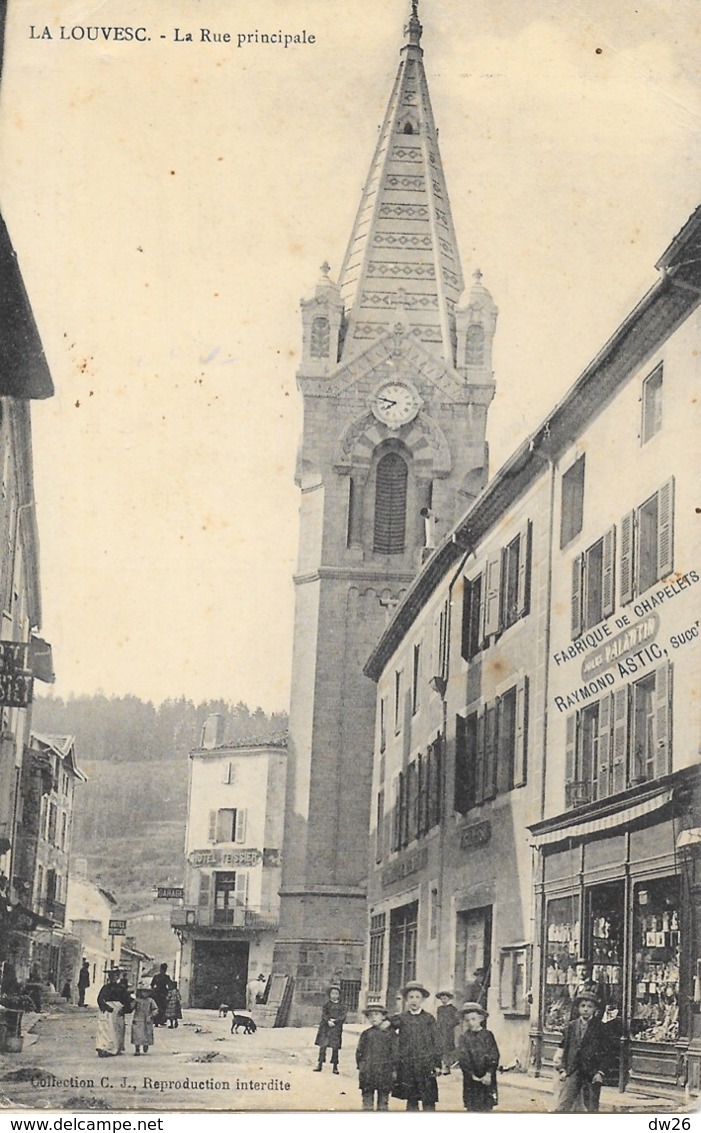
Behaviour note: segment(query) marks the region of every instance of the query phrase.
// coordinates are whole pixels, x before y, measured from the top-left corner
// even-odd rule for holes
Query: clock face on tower
[[[408,383],[401,381],[391,381],[384,384],[376,391],[371,400],[371,408],[376,417],[391,428],[397,428],[413,419],[416,415],[421,405],[421,400],[415,389]]]

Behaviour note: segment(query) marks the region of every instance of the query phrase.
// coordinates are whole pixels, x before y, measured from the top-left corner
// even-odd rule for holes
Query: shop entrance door
[[[611,1084],[618,1082],[620,1061],[620,1042],[623,1030],[623,1019],[625,888],[623,880],[588,888],[587,893],[587,920],[585,926],[585,958],[591,962],[591,979],[595,986],[599,1005],[598,1010],[608,1037],[606,1048],[609,1053],[606,1069],[606,1081]]]
[[[396,995],[407,982],[416,978],[417,929],[418,920],[418,901],[390,911],[389,967],[388,1007],[391,1012],[394,1008]]]
[[[245,1008],[248,971],[249,945],[247,941],[208,941],[195,941],[193,948],[193,971],[190,1006],[208,1009],[216,1009],[224,1002],[232,1008]]]
[[[467,1000],[478,1002],[486,1007],[491,971],[492,913],[492,906],[457,913],[456,938],[456,994],[463,992]]]

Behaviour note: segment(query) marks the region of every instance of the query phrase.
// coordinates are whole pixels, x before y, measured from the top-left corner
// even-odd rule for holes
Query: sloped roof
[[[0,216],[0,395],[22,399],[43,399],[53,395],[54,388],[30,302],[23,281],[16,253],[2,216]]]

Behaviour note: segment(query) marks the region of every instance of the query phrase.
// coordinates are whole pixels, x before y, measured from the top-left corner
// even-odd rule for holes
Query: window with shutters
[[[613,613],[615,606],[614,579],[616,532],[613,525],[593,544],[584,552],[575,556],[572,566],[571,619],[571,632],[574,639]]]
[[[378,461],[376,472],[374,535],[373,547],[375,553],[387,555],[400,554],[405,551],[407,490],[408,471],[406,461],[396,452],[389,452]]]
[[[374,996],[380,996],[384,989],[384,949],[386,929],[386,913],[381,913],[370,917],[369,948],[369,993]]]
[[[582,454],[562,476],[561,521],[560,547],[564,548],[573,538],[581,532],[583,524],[584,481],[585,458]]]
[[[620,584],[620,600],[623,605],[642,594],[651,586],[672,573],[673,565],[674,477],[672,477],[641,505],[624,516],[621,523]]]
[[[437,676],[443,678],[447,677],[448,667],[449,645],[449,607],[446,601],[441,607],[438,617],[434,620],[433,645],[433,653],[432,676]]]
[[[387,713],[387,703],[386,698],[380,698],[379,713],[380,745],[380,752],[384,752],[386,749],[387,737],[387,723],[386,719]]]
[[[476,579],[472,580],[465,579],[463,589],[463,606],[461,654],[464,659],[469,661],[478,653],[481,647],[481,640],[480,623],[482,608],[482,575],[478,575]]]
[[[376,863],[380,864],[384,855],[384,816],[385,794],[383,789],[377,792],[376,817]]]
[[[480,711],[456,717],[456,743],[454,789],[454,810],[465,815],[472,807],[526,784],[527,775],[528,680],[524,677],[518,683]]]
[[[395,734],[399,733],[401,729],[402,717],[402,680],[403,674],[401,670],[395,670],[394,695],[394,728]]]
[[[642,390],[642,409],[641,442],[644,446],[662,427],[663,367],[662,363],[644,380]]]
[[[484,609],[479,613],[483,643],[489,638],[495,636],[528,614],[530,610],[530,585],[532,526],[529,520],[514,539],[504,549],[488,559],[481,586],[480,602]]]
[[[246,822],[246,810],[239,808],[223,808],[213,813],[214,819],[210,814],[210,840],[220,843],[227,843],[234,842],[241,843],[245,840]]]
[[[672,663],[666,663],[631,686],[620,688],[566,718],[566,806],[575,808],[610,796],[631,787],[669,774],[671,770],[671,739]]]
[[[466,717],[456,716],[456,741],[454,791],[454,810],[461,814],[466,814],[477,802],[477,733],[478,715],[475,711]]]

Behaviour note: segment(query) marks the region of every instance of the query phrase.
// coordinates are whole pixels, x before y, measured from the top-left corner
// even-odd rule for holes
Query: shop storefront
[[[564,1027],[572,1016],[578,988],[585,979],[595,983],[601,1018],[610,1037],[607,1079],[625,1088],[629,1081],[676,1085],[685,1081],[687,1049],[691,1038],[698,925],[697,894],[690,871],[688,856],[677,849],[681,830],[690,825],[699,802],[699,772],[695,770],[620,796],[617,805],[554,819],[531,827],[540,858],[537,900],[541,937],[538,1025],[531,1032],[533,1057],[537,1067],[550,1066]]]

